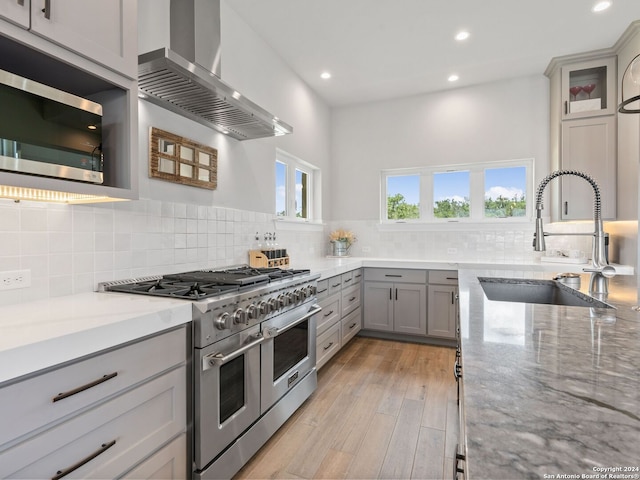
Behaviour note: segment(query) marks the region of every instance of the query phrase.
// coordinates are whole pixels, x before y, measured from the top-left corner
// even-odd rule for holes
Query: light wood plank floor
[[[452,478],[453,460],[458,432],[457,419],[456,386],[453,376],[455,349],[367,338],[356,337],[318,372],[318,389],[233,479],[448,479]]]

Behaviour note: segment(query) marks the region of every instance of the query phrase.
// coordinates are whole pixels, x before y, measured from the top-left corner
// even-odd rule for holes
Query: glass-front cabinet
[[[616,220],[617,213],[617,53],[612,49],[553,58],[544,73],[550,80],[550,170],[574,170],[586,173],[595,179],[600,189],[602,216],[606,220]],[[581,178],[574,176],[565,176],[559,181],[551,184],[550,214],[553,221],[589,220],[593,218],[593,188]]]
[[[569,64],[562,67],[561,82],[562,120],[614,114],[616,110],[616,56],[611,56],[606,58]]]

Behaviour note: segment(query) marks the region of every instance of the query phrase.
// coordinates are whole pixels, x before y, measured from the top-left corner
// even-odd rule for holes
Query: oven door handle
[[[279,328],[274,327],[267,329],[264,333],[266,338],[272,338],[277,336],[303,322],[314,315],[320,312],[322,309],[318,304],[314,304],[309,312],[302,317],[287,325],[283,327]]]
[[[255,340],[254,340],[244,345],[240,348],[228,354],[218,353],[212,353],[204,356],[202,360],[202,365],[203,371],[219,366],[223,365],[228,362],[247,352],[249,350],[263,343],[267,339],[259,332],[254,336]]]

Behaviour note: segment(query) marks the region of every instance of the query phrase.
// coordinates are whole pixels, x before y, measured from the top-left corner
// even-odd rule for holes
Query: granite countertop
[[[609,281],[609,294],[602,299],[617,308],[611,311],[599,309],[492,301],[487,299],[478,281],[477,276],[549,279],[554,276],[549,271],[464,270],[459,271],[463,391],[467,452],[466,479],[619,478],[640,478],[640,337],[640,314],[633,309],[637,301],[636,276],[618,276]],[[588,292],[589,274],[582,274],[580,291]]]

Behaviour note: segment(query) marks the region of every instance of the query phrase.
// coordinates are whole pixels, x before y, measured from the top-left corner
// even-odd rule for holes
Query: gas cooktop
[[[100,286],[106,290],[119,292],[170,297],[197,300],[214,297],[219,295],[236,292],[244,292],[269,283],[309,274],[310,270],[305,269],[291,270],[284,270],[277,268],[255,268],[247,266],[241,266],[218,270],[200,270],[122,282],[106,282]]]

